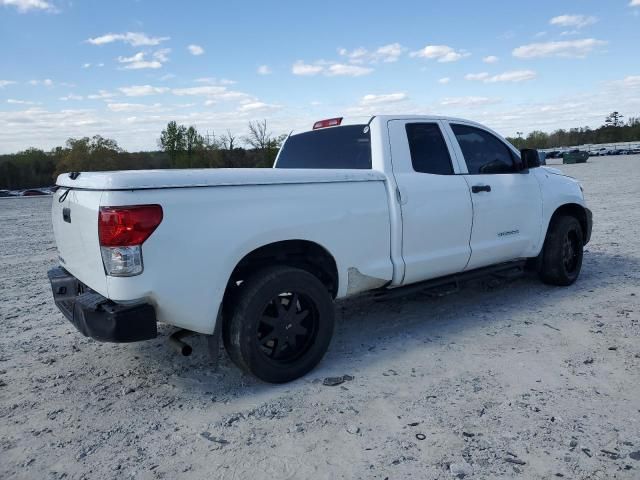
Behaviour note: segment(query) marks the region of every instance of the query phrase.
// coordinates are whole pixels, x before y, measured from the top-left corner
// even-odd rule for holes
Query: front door
[[[517,156],[510,146],[492,132],[464,122],[450,122],[450,131],[457,142],[456,151],[463,159],[468,172],[464,175],[473,203],[473,225],[470,244],[471,250],[471,258],[466,268],[468,270],[529,256],[537,244],[540,234],[542,215],[542,203],[540,186],[535,175],[526,171],[517,171],[516,166]]]

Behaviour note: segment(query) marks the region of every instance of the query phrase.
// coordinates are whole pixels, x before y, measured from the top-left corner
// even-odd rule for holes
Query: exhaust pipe
[[[194,333],[194,332],[184,329],[180,329],[172,334],[169,338],[169,343],[174,350],[184,356],[190,356],[193,350],[191,346],[182,340],[185,337],[190,335]]]

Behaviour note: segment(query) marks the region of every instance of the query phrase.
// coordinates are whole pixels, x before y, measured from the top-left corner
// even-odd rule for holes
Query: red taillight
[[[339,117],[337,118],[326,119],[324,120],[318,121],[314,123],[313,128],[314,130],[317,129],[335,126],[339,126],[341,123],[343,119],[343,117]]]
[[[154,231],[160,224],[163,218],[163,213],[161,205],[142,205],[138,206],[100,207],[98,225],[98,230],[100,245],[108,247],[141,245]]]

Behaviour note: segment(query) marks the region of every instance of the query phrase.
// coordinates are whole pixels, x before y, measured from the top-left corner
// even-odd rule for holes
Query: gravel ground
[[[365,298],[341,304],[333,343],[321,366],[301,380],[282,386],[265,385],[239,372],[225,356],[217,373],[209,365],[203,339],[194,339],[194,355],[184,359],[168,348],[166,338],[174,329],[164,326],[158,339],[136,344],[102,344],[80,336],[53,306],[45,272],[57,259],[49,218],[50,198],[0,199],[0,318],[4,333],[0,338],[0,479],[86,478],[193,479],[364,478],[368,479],[503,478],[640,479],[640,156],[589,159],[589,163],[559,167],[582,180],[595,221],[592,242],[587,247],[581,279],[569,289],[546,286],[529,276],[498,285],[472,284],[459,293],[440,298],[421,293],[379,303]],[[339,386],[324,386],[323,378],[347,374],[354,377]]]

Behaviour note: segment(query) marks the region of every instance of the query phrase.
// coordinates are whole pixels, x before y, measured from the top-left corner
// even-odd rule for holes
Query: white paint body
[[[570,203],[585,206],[578,182],[544,166],[514,174],[468,175],[464,158],[448,123],[463,123],[494,132],[469,121],[429,116],[375,116],[370,121],[373,170],[236,169],[168,170],[82,173],[75,181],[62,173],[56,184],[72,188],[62,203],[58,201],[67,189],[62,187],[54,197],[52,213],[54,231],[62,266],[98,293],[117,302],[151,302],[159,321],[203,333],[212,333],[228,279],[240,259],[260,247],[284,240],[307,240],[322,246],[335,260],[338,271],[338,298],[360,293],[362,287],[349,286],[349,272],[354,270],[392,288],[501,262],[536,256],[541,250],[551,216],[558,207]],[[102,206],[121,206],[159,203],[163,209],[163,222],[142,246],[144,266],[143,274],[131,277],[114,277],[104,274],[97,232],[98,209]],[[453,161],[455,175],[435,175],[413,172],[404,125],[415,121],[439,124]],[[491,183],[491,193],[470,194],[472,184]],[[62,208],[70,207],[73,223],[62,222]],[[503,237],[500,232],[519,232]]]

